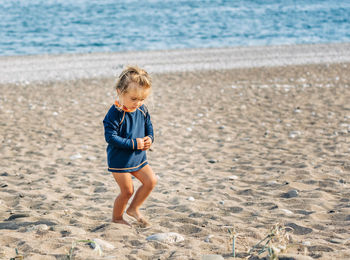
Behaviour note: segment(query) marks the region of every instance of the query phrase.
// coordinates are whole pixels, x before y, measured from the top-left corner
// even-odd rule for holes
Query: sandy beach
[[[249,257],[248,251],[267,236],[275,225],[280,225],[280,235],[270,245],[285,250],[279,254],[287,259],[350,259],[350,51],[349,44],[263,47],[179,51],[113,54],[11,57],[0,57],[0,259],[11,259],[18,254],[33,260],[77,259],[202,259],[206,255],[219,255],[226,259],[233,259],[232,233],[235,234],[235,255],[238,260]],[[155,132],[155,142],[148,154],[149,161],[158,177],[158,184],[142,208],[142,212],[152,223],[152,227],[142,228],[129,218],[133,228],[111,223],[112,207],[119,188],[107,168],[102,119],[114,100],[114,75],[130,62],[138,63],[138,55],[144,57],[139,64],[150,71],[153,79],[153,92],[148,104]],[[153,234],[175,232],[183,237],[184,241],[168,241],[146,240]],[[95,240],[103,251],[94,250],[87,240]],[[266,252],[254,257],[249,259],[264,259]],[[135,188],[141,185],[134,179]]]

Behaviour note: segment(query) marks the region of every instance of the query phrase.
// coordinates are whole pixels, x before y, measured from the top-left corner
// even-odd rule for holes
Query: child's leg
[[[134,191],[132,179],[130,173],[113,173],[113,175],[120,188],[120,193],[116,199],[115,199],[113,211],[112,221],[116,223],[118,223],[130,225],[130,224],[123,219],[123,214],[125,210],[127,204]]]
[[[154,188],[157,182],[156,176],[155,175],[152,169],[149,165],[146,165],[146,166],[139,170],[135,172],[130,173],[135,176],[142,184],[137,191],[128,209],[127,210],[127,214],[137,219],[137,221],[142,222],[140,223],[148,224],[147,223],[142,216],[139,211],[139,208],[141,205],[143,203]]]

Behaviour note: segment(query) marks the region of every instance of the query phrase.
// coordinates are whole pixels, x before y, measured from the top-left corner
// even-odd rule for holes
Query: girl
[[[113,175],[120,188],[120,195],[115,199],[113,211],[112,222],[131,225],[123,219],[123,214],[129,200],[134,193],[134,189],[132,181],[132,176],[136,177],[142,184],[137,191],[133,199],[126,212],[130,216],[134,218],[143,225],[148,225],[147,221],[144,219],[139,210],[140,207],[156,185],[157,179],[146,158],[146,152],[151,146],[154,140],[153,128],[148,111],[143,103],[150,93],[151,87],[151,79],[147,72],[135,66],[131,67],[127,67],[120,75],[116,86],[117,99],[114,104],[109,110],[103,121],[105,133],[105,139],[108,144],[107,149],[108,169]]]

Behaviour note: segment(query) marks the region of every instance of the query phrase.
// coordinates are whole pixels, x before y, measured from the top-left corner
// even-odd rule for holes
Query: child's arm
[[[146,116],[145,125],[145,133],[146,137],[149,137],[152,144],[154,141],[154,134],[153,127],[149,113],[147,112]]]
[[[124,149],[134,150],[139,149],[137,140],[135,139],[121,138],[123,137],[118,136],[117,131],[115,126],[106,119],[103,121],[105,132],[105,138],[106,142],[110,144],[118,147]]]

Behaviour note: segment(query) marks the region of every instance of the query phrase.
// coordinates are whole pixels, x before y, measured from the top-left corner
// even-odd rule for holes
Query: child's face
[[[130,83],[130,84],[126,93],[124,93],[121,97],[121,102],[126,108],[132,112],[134,111],[142,105],[150,93],[150,88],[146,89],[142,87],[135,83]]]

